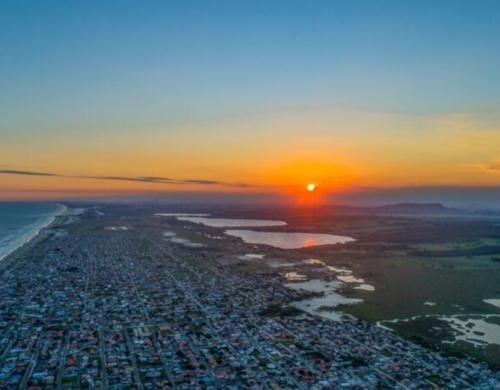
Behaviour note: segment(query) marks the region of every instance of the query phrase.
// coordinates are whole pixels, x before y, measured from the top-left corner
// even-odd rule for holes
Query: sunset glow
[[[270,21],[268,7],[219,4],[206,12],[159,3],[144,8],[130,3],[119,17],[89,2],[73,6],[44,7],[49,19],[39,15],[36,8],[10,3],[3,4],[1,30],[10,38],[3,49],[9,59],[0,73],[0,198],[63,198],[84,194],[100,196],[190,192],[287,194],[302,183],[320,183],[323,196],[364,188],[459,187],[488,187],[500,185],[500,99],[495,94],[500,79],[490,70],[500,68],[500,55],[493,43],[500,39],[498,25],[474,25],[446,12],[450,19],[427,18],[426,6],[404,9],[397,4],[381,6],[324,3],[306,10],[289,4],[286,17]],[[347,28],[358,19],[367,21],[361,30]],[[195,28],[188,31],[176,21],[189,19]],[[282,33],[294,25],[301,26],[296,36]],[[172,179],[156,182],[151,176]],[[453,36],[456,43],[450,47],[448,36]],[[33,57],[26,61],[26,53],[33,53]]]

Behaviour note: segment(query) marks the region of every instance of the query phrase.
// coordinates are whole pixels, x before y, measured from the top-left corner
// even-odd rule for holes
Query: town
[[[162,239],[162,232],[152,214],[136,212],[129,218],[111,208],[102,207],[98,213],[89,209],[80,214],[59,217],[38,241],[18,253],[3,266],[0,275],[0,388],[43,389],[276,389],[370,389],[392,388],[405,389],[464,388],[489,389],[500,386],[500,375],[485,364],[436,352],[404,340],[388,330],[348,316],[339,321],[331,321],[291,309],[290,302],[300,299],[303,293],[285,287],[280,276],[243,272],[230,263],[218,261],[226,254],[212,248],[184,245]],[[162,219],[163,228],[167,230],[168,220]]]

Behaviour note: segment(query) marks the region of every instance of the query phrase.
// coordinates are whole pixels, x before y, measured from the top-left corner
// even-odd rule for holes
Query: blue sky
[[[128,1],[40,2],[1,2],[0,9],[0,46],[2,50],[0,80],[2,91],[0,95],[3,117],[17,117],[19,112],[30,113],[30,119],[46,120],[56,115],[71,121],[87,114],[90,119],[114,121],[114,116],[147,116],[160,119],[185,116],[259,110],[277,106],[305,106],[329,104],[359,105],[377,109],[415,112],[487,109],[498,104],[500,56],[500,3],[496,1],[439,1],[399,2],[326,1],[306,2],[290,1],[224,2],[166,1],[132,2]]]
[[[500,1],[448,1],[146,1],[0,1],[0,134],[2,138],[0,169],[57,170],[72,165],[66,160],[77,153],[81,165],[75,163],[68,175],[97,174],[84,171],[96,155],[134,156],[138,161],[157,152],[157,144],[179,159],[167,162],[224,181],[233,174],[220,167],[227,161],[216,163],[222,149],[213,146],[215,140],[257,166],[270,165],[263,154],[246,150],[249,141],[281,146],[283,140],[291,140],[288,149],[304,143],[309,157],[319,148],[325,161],[329,142],[349,138],[344,155],[359,153],[359,162],[348,161],[343,165],[361,166],[363,155],[374,153],[374,159],[383,159],[381,150],[398,138],[399,151],[386,151],[380,172],[408,154],[406,172],[421,166],[429,145],[437,147],[430,161],[453,163],[455,167],[478,167],[490,173],[500,155],[500,148],[488,147],[485,137],[494,136],[500,127]],[[443,158],[436,145],[418,144],[422,133],[443,135],[439,141],[454,143]],[[474,150],[466,150],[460,143],[461,133],[450,134],[449,126],[481,134],[480,140],[471,140]],[[105,174],[126,175],[137,163],[123,170],[108,161]],[[399,176],[398,183],[423,183],[422,175]],[[353,168],[363,182],[380,173]],[[71,143],[81,145],[80,150],[62,153]],[[153,166],[166,163],[162,156],[150,161]],[[441,166],[439,171],[445,182],[448,167]],[[483,177],[481,184],[496,182],[497,178]],[[413,156],[412,144],[420,145],[419,155]],[[309,135],[305,143],[297,140],[302,132]],[[190,164],[195,154],[201,156],[198,164]],[[274,139],[268,136],[271,131],[280,134]],[[382,148],[376,139],[386,140]],[[459,171],[452,173],[458,182]]]

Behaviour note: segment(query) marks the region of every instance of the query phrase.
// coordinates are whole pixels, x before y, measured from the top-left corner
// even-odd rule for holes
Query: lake
[[[261,244],[268,245],[283,249],[296,249],[322,245],[344,244],[355,240],[350,237],[330,234],[283,232],[269,232],[249,230],[244,230],[230,229],[225,231],[226,234],[232,236],[240,238],[246,243],[253,244]]]
[[[283,221],[273,220],[247,219],[219,218],[212,218],[192,216],[178,216],[177,219],[183,221],[201,224],[212,227],[260,227],[281,226],[285,226],[287,223]]]

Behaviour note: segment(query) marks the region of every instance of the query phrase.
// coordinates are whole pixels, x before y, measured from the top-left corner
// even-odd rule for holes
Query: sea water
[[[45,202],[0,202],[0,260],[2,259],[19,247],[30,240],[38,234],[40,230],[51,223],[56,215],[63,213],[66,207],[60,204]]]

